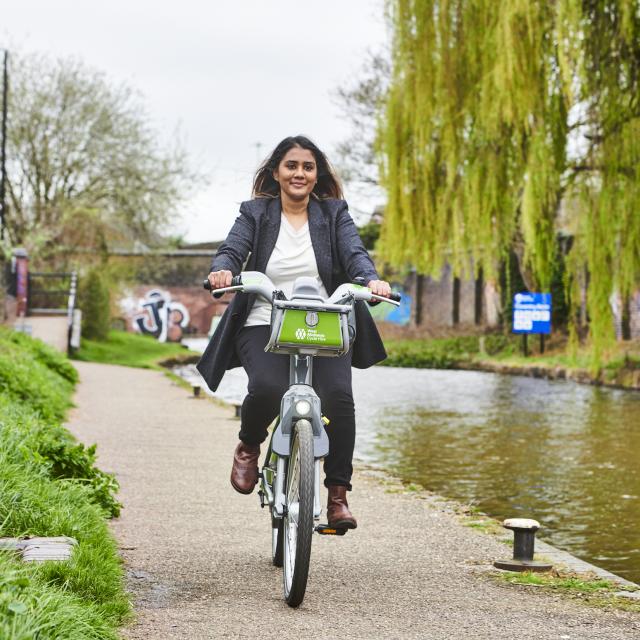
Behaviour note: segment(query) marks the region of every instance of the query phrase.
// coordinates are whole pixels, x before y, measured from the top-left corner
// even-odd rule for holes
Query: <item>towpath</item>
[[[370,639],[415,638],[435,640],[535,638],[573,640],[636,640],[640,635],[640,615],[595,609],[572,600],[494,582],[482,571],[494,558],[508,556],[510,550],[490,537],[463,526],[435,501],[391,491],[381,480],[362,471],[356,474],[350,502],[360,527],[343,538],[314,537],[311,572],[305,602],[295,611],[282,601],[280,572],[271,566],[268,516],[259,510],[256,496],[243,496],[232,491],[227,477],[239,427],[230,410],[203,399],[198,400],[159,372],[88,363],[76,363],[81,379],[69,425],[80,441],[97,442],[100,467],[116,473],[121,484],[122,516],[111,523],[127,567],[128,585],[136,602],[137,620],[124,631],[125,638],[145,640],[243,638],[288,639],[337,637]]]

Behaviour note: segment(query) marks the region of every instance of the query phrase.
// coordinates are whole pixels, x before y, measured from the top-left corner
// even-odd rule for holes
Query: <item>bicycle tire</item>
[[[286,486],[286,513],[283,523],[283,576],[284,596],[288,606],[297,607],[302,603],[305,594],[309,570],[313,529],[314,489],[314,458],[313,435],[311,424],[307,420],[296,423],[287,471]]]
[[[272,564],[279,568],[283,566],[283,522],[282,518],[275,518],[272,512],[270,520],[272,545],[271,546],[271,554]],[[272,453],[273,435],[279,423],[279,417],[272,423],[271,436],[265,458],[263,469],[263,482],[270,482],[270,489],[274,490],[275,471],[278,457]],[[270,506],[270,510],[273,511],[273,506]]]
[[[272,518],[271,524],[272,530],[272,562],[275,567],[283,567],[283,543],[284,545],[283,537],[284,531],[283,520],[281,519]]]

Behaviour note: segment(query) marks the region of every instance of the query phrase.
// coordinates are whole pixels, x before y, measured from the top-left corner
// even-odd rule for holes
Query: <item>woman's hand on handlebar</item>
[[[391,293],[391,287],[389,283],[385,281],[381,280],[370,280],[367,286],[371,291],[374,294],[384,297],[389,297]]]
[[[232,272],[227,270],[222,270],[209,273],[208,278],[209,282],[213,290],[231,286],[232,280]]]

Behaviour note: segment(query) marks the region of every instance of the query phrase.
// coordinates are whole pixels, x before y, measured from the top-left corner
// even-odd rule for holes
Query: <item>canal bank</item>
[[[591,352],[588,347],[580,347],[570,356],[566,337],[558,335],[547,341],[545,350],[542,354],[537,340],[535,349],[530,343],[528,357],[522,356],[522,339],[502,334],[478,335],[457,335],[441,338],[411,336],[406,339],[402,338],[403,333],[397,329],[392,331],[387,327],[383,329],[388,356],[383,366],[483,371],[509,375],[517,375],[554,380],[568,380],[583,384],[636,390],[640,390],[640,340],[614,343],[600,367],[594,367]]]
[[[620,389],[640,391],[640,365],[633,364],[612,368],[603,368],[594,373],[587,369],[555,364],[548,364],[534,360],[526,363],[515,363],[478,359],[467,362],[461,361],[452,369],[483,371],[507,375],[513,375],[554,380],[566,380],[578,383]]]
[[[243,637],[255,636],[287,638],[340,636],[354,638],[493,638],[518,639],[524,636],[549,638],[631,640],[640,632],[639,613],[584,606],[584,598],[568,598],[552,592],[495,581],[491,562],[511,552],[502,542],[463,524],[438,497],[415,491],[377,473],[358,467],[350,501],[361,526],[343,538],[314,538],[311,575],[306,600],[299,610],[291,610],[282,602],[280,573],[271,566],[268,516],[259,509],[256,496],[240,496],[228,484],[229,465],[239,426],[231,411],[206,400],[193,400],[190,391],[172,382],[159,372],[78,362],[81,381],[69,426],[81,440],[97,442],[101,467],[116,473],[121,485],[122,515],[112,523],[127,567],[129,587],[136,599],[137,622],[126,630],[126,637],[147,639]]]

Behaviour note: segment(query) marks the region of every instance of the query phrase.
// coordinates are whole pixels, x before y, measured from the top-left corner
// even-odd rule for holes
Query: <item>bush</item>
[[[444,369],[455,367],[458,363],[469,361],[476,355],[480,353],[480,341],[478,336],[461,336],[452,338],[424,340],[391,340],[384,342],[389,357],[380,364],[387,366]],[[514,338],[501,334],[484,335],[484,350],[489,355],[494,355],[510,348]]]
[[[71,406],[70,397],[74,384],[77,380],[77,372],[64,356],[46,345],[23,334],[0,328],[0,434],[0,442],[5,451],[13,451],[18,460],[27,458],[41,465],[52,479],[67,479],[87,485],[91,501],[98,505],[110,516],[118,516],[120,507],[114,496],[118,488],[117,482],[111,474],[106,474],[95,466],[95,446],[88,447],[76,442],[72,435],[60,424],[67,409]]]
[[[62,355],[50,350],[43,343],[0,327],[0,394],[8,399],[34,411],[47,421],[60,422],[71,404],[70,397],[77,374],[70,371],[71,366]]]
[[[19,346],[21,350],[27,352],[40,363],[72,384],[78,383],[78,373],[69,360],[58,351],[41,340],[32,338],[23,333],[11,330],[6,327],[0,327],[0,341],[9,342]]]
[[[3,400],[0,404],[0,440],[2,448],[8,459],[20,463],[27,463],[35,465],[39,473],[52,480],[59,480],[83,486],[88,500],[102,509],[105,516],[116,517],[120,514],[121,505],[115,498],[119,486],[114,476],[101,470],[95,466],[96,456],[95,444],[86,448],[84,444],[76,442],[71,434],[61,425],[44,421],[35,413],[28,409]]]
[[[73,537],[79,542],[70,561],[24,564],[8,552],[0,554],[0,639],[5,640],[21,640],[32,637],[42,640],[101,638],[105,640],[117,638],[115,627],[128,616],[130,607],[123,589],[122,571],[115,542],[108,529],[104,516],[117,514],[120,506],[115,499],[117,484],[114,477],[95,468],[95,447],[80,445],[62,425],[77,374],[66,358],[37,341],[0,327],[0,537],[51,536],[65,535]]]
[[[0,637],[6,640],[48,639],[85,640],[98,638],[116,640],[117,636],[109,622],[105,619],[99,606],[90,604],[62,589],[53,588],[44,584],[44,572],[36,570],[32,567],[21,567],[17,562],[8,557],[0,557]]]
[[[99,268],[93,268],[81,282],[80,291],[80,306],[83,316],[82,328],[83,336],[89,339],[102,341],[107,339],[110,328],[110,293],[107,279]]]

